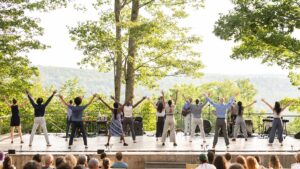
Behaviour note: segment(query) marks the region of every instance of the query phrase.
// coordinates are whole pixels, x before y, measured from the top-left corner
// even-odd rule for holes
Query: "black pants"
[[[67,122],[66,131],[66,138],[70,137],[69,136],[69,133],[70,127],[72,123],[70,119],[67,118]]]
[[[134,128],[134,122],[133,117],[124,117],[123,123],[123,127],[124,133],[127,133],[127,126],[129,125],[130,130],[132,137],[133,140],[137,140],[136,139]]]
[[[163,132],[165,118],[163,117],[157,117],[156,128],[156,138],[161,137]]]
[[[79,129],[80,129],[80,131],[83,137],[84,145],[87,145],[87,139],[86,134],[83,123],[82,121],[73,121],[72,124],[71,137],[70,135],[69,145],[72,145],[73,143],[73,139],[75,135],[76,130]]]

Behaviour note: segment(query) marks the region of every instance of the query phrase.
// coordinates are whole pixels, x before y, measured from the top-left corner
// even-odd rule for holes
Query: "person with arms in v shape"
[[[49,141],[48,135],[45,118],[44,119],[45,111],[45,110],[48,105],[57,91],[55,89],[52,94],[43,105],[43,100],[42,98],[38,98],[35,103],[32,97],[28,91],[26,91],[27,97],[28,97],[30,102],[34,109],[34,114],[35,118],[34,119],[34,124],[31,133],[29,146],[32,146],[33,139],[36,131],[39,125],[40,126],[41,126],[43,130],[44,134],[47,144],[47,146],[51,146],[50,142]]]
[[[75,106],[73,106],[67,103],[64,99],[62,95],[59,95],[59,97],[64,105],[71,109],[72,110],[71,119],[72,124],[71,135],[69,141],[69,147],[68,147],[70,150],[73,143],[73,141],[75,134],[76,130],[79,129],[83,137],[84,144],[86,149],[88,148],[87,141],[86,133],[84,128],[83,121],[83,113],[86,108],[91,104],[97,95],[95,94],[94,94],[91,99],[86,105],[82,106],[80,106],[82,102],[82,97],[79,97],[79,96],[74,99]]]

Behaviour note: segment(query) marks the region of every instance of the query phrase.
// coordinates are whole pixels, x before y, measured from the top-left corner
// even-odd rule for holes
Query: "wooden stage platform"
[[[28,161],[34,154],[38,153],[43,154],[50,153],[56,156],[63,155],[69,153],[76,155],[79,154],[87,154],[98,157],[97,152],[98,149],[102,149],[113,159],[115,152],[119,151],[124,152],[124,160],[133,166],[137,166],[132,169],[144,168],[146,162],[157,161],[197,163],[198,161],[198,156],[201,152],[205,153],[212,147],[213,135],[206,136],[206,140],[208,145],[201,147],[202,141],[198,135],[194,137],[193,142],[189,142],[189,137],[182,134],[184,133],[178,133],[176,137],[178,146],[174,147],[172,143],[167,139],[165,147],[161,145],[161,141],[156,141],[156,138],[150,133],[143,136],[137,136],[137,143],[133,143],[132,138],[127,136],[125,139],[129,146],[125,147],[120,143],[118,137],[112,137],[111,142],[112,146],[108,147],[104,146],[107,140],[107,136],[88,137],[88,149],[84,149],[82,138],[76,138],[71,149],[68,149],[68,142],[65,141],[64,134],[58,134],[50,133],[49,138],[52,146],[48,148],[43,135],[35,135],[32,147],[28,147],[30,134],[25,134],[23,139],[25,143],[21,145],[19,142],[19,138],[16,136],[13,144],[10,143],[9,135],[4,135],[0,136],[0,150],[6,152],[10,149],[16,150],[16,155],[13,156],[21,160],[17,160],[20,166],[23,165],[23,162]],[[263,138],[257,137],[249,137],[247,142],[243,138],[239,138],[234,142],[230,141],[230,145],[229,149],[226,149],[224,139],[223,137],[219,137],[219,141],[215,150],[217,154],[223,154],[229,151],[233,156],[240,155],[260,155],[266,164],[269,156],[275,154],[279,155],[285,168],[289,168],[289,165],[294,162],[294,156],[300,149],[300,141],[292,137],[288,136],[284,141],[284,145],[281,147],[276,139],[273,146],[268,146],[268,141],[267,137]]]

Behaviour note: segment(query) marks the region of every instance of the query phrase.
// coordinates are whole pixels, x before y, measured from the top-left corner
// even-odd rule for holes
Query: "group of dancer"
[[[83,138],[85,148],[88,148],[86,133],[84,127],[83,118],[84,110],[97,98],[111,111],[112,115],[106,146],[110,146],[110,139],[112,136],[116,136],[120,137],[120,142],[122,142],[124,146],[128,146],[125,140],[125,132],[128,126],[134,143],[136,143],[136,138],[134,128],[134,122],[133,109],[146,99],[146,97],[144,97],[135,104],[132,103],[133,97],[131,97],[122,104],[113,97],[110,98],[114,100],[112,107],[98,95],[94,94],[90,101],[86,105],[81,105],[83,97],[79,96],[68,102],[65,101],[63,95],[58,95],[61,101],[67,108],[67,120],[66,141],[68,138],[70,126],[71,126],[71,133],[69,141],[69,148],[71,148],[76,131],[79,130]],[[215,108],[215,114],[216,118],[215,131],[212,148],[214,149],[217,143],[220,130],[222,130],[227,148],[229,147],[229,142],[227,128],[227,110],[231,108],[235,110],[234,124],[235,124],[233,137],[232,141],[236,141],[237,136],[241,127],[246,142],[248,137],[247,133],[245,121],[243,117],[244,109],[253,105],[256,101],[244,107],[241,101],[240,101],[235,104],[234,96],[230,98],[228,103],[225,103],[225,98],[219,98],[218,104],[211,99],[209,94],[202,95],[205,99],[204,103],[200,103],[200,99],[196,99],[194,104],[192,98],[186,99],[184,95],[183,96],[186,101],[183,110],[186,119],[190,118],[191,125],[190,134],[190,142],[192,142],[196,127],[199,126],[203,143],[202,145],[206,143],[205,134],[203,125],[202,110],[205,106],[208,103]],[[155,105],[157,111],[156,115],[157,119],[156,128],[156,140],[161,136],[162,146],[164,146],[169,130],[170,132],[170,142],[173,142],[173,146],[177,146],[176,137],[176,123],[175,118],[176,106],[178,95],[178,91],[176,91],[175,98],[165,101],[165,96],[163,91],[162,94]],[[31,147],[36,130],[40,125],[43,130],[45,139],[46,139],[47,146],[51,146],[48,135],[45,118],[45,111],[47,106],[57,92],[56,89],[44,104],[43,98],[37,98],[35,102],[30,93],[26,90],[26,94],[34,110],[34,122],[31,133],[29,145]],[[274,120],[273,119],[272,127],[269,138],[269,145],[273,144],[276,133],[281,146],[283,141],[283,135],[282,112],[293,103],[290,103],[282,108],[279,102],[275,102],[274,107],[262,98],[262,102],[266,104],[272,111]],[[7,104],[10,106],[12,113],[10,127],[11,125],[11,143],[13,143],[14,135],[14,128],[17,127],[18,129],[21,144],[23,143],[19,112],[19,108],[23,107],[27,103],[18,104],[17,99],[12,99],[12,104],[8,103],[8,99],[5,99]],[[185,127],[185,135],[187,135],[188,131]],[[186,124],[189,120],[185,120]]]

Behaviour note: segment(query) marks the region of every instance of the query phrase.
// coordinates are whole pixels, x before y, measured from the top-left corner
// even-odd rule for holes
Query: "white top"
[[[282,117],[282,113],[280,112],[279,116],[275,110],[273,110],[273,117],[276,118],[281,118]]]
[[[167,104],[166,103],[165,109],[166,115],[173,115],[175,113],[175,109],[176,105],[171,105],[171,107]]]
[[[300,169],[300,163],[294,163],[291,165],[291,169]]]
[[[204,164],[200,164],[196,169],[215,169],[217,168],[213,165],[208,163],[202,163]]]
[[[124,113],[124,117],[133,117],[133,106],[124,106],[124,111],[123,109]]]
[[[156,115],[158,117],[164,117],[166,113],[165,114],[165,109],[163,109],[162,112],[157,112]]]

